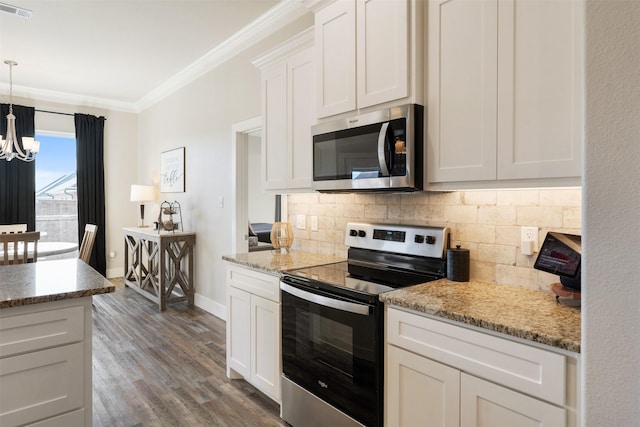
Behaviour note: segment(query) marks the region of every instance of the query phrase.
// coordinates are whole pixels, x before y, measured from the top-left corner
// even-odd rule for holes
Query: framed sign
[[[181,147],[170,151],[162,152],[160,159],[161,163],[160,168],[160,192],[185,192],[185,147]]]

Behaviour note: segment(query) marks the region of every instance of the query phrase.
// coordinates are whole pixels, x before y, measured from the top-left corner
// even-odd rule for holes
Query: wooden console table
[[[124,247],[125,253],[124,281],[125,285],[135,290],[146,297],[158,303],[161,311],[165,310],[168,303],[187,301],[190,308],[194,306],[194,294],[195,232],[160,232],[147,228],[137,228],[129,227],[124,229],[125,243]]]

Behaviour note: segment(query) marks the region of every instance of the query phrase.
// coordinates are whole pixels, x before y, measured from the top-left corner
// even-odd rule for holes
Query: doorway
[[[274,194],[266,195],[261,190],[261,174],[256,172],[262,170],[257,148],[261,143],[261,135],[262,125],[260,116],[232,125],[233,156],[232,163],[232,175],[233,179],[232,190],[232,253],[244,253],[249,252],[249,227],[250,221],[260,223],[264,221],[271,223],[278,220],[279,212],[286,212],[286,196],[280,197]],[[250,217],[250,212],[254,214],[255,219]]]

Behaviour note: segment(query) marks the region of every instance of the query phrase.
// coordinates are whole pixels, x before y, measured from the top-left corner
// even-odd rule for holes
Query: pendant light
[[[10,161],[15,158],[27,162],[35,160],[35,155],[39,150],[40,143],[32,137],[21,137],[22,144],[18,141],[15,124],[16,117],[13,113],[12,90],[13,86],[12,81],[12,70],[13,66],[17,66],[17,62],[10,60],[6,60],[3,62],[9,66],[10,83],[9,88],[9,113],[6,117],[7,119],[6,138],[0,134],[0,159],[4,159]]]

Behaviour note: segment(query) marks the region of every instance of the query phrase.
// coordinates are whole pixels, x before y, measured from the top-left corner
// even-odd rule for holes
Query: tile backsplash
[[[443,193],[427,192],[400,194],[294,194],[288,196],[288,217],[294,228],[295,238],[293,248],[297,249],[346,257],[347,248],[344,244],[344,234],[347,223],[354,221],[424,225],[446,226],[451,229],[451,246],[459,245],[470,250],[471,266],[469,276],[473,279],[546,290],[551,283],[559,281],[557,277],[532,268],[537,254],[529,257],[520,253],[520,230],[522,226],[539,226],[539,246],[548,231],[557,231],[581,235],[581,189],[503,190],[464,191]],[[295,228],[297,215],[305,215],[307,228],[303,230]],[[309,227],[311,216],[317,216],[318,231],[311,231]]]

